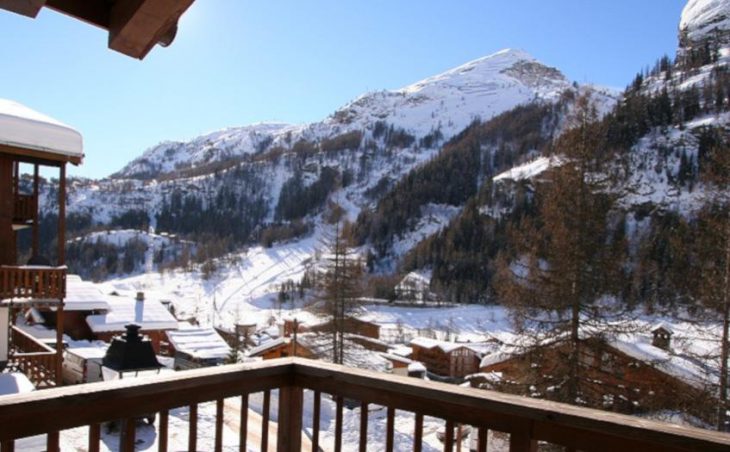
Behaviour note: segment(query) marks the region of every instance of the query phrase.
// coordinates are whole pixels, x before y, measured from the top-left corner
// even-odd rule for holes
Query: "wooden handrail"
[[[13,325],[11,330],[11,334],[13,353],[12,351],[11,360],[17,368],[23,372],[31,381],[36,387],[49,386],[55,386],[56,377],[56,366],[57,354],[56,350],[37,340],[32,336]]]
[[[66,290],[66,274],[67,270],[66,266],[54,267],[32,266],[0,266],[0,299],[24,298],[39,299],[60,299],[65,298]]]
[[[39,341],[34,337],[16,326],[13,326],[11,330],[12,346],[22,353],[57,353],[54,349],[47,345]]]
[[[132,419],[154,412],[166,413],[169,409],[258,392],[279,389],[278,450],[299,451],[302,425],[302,390],[309,389],[331,394],[338,400],[353,398],[365,404],[381,404],[392,410],[404,410],[416,413],[416,417],[435,416],[446,420],[448,425],[463,424],[476,426],[481,433],[487,428],[510,433],[511,450],[532,450],[538,440],[587,451],[597,450],[730,451],[730,435],[709,431],[655,422],[612,413],[487,391],[355,369],[298,358],[283,359],[186,371],[151,379],[130,379],[58,388],[26,394],[0,398],[0,443],[18,438],[82,426],[94,426],[113,419]]]

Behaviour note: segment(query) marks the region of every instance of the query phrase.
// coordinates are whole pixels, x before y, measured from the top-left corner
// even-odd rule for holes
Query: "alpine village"
[[[0,451],[268,450],[291,451],[730,451],[730,0],[688,0],[679,19],[676,53],[648,63],[624,90],[576,82],[522,50],[506,49],[398,89],[367,92],[318,122],[299,125],[263,123],[219,130],[187,141],[166,141],[150,148],[110,176],[98,179],[70,176],[66,170],[86,163],[83,132],[12,99],[0,101]],[[47,9],[63,15],[71,27],[96,27],[108,32],[108,50],[136,60],[174,45],[179,20],[195,0],[0,0],[0,13],[35,17]]]

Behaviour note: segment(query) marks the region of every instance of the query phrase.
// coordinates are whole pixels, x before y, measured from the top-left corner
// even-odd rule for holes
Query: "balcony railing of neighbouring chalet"
[[[17,223],[27,223],[34,219],[34,214],[36,210],[36,198],[32,195],[28,195],[16,194],[15,197],[13,217],[13,221]]]
[[[55,385],[56,351],[52,348],[38,341],[33,337],[18,328],[13,326],[11,331],[12,347],[12,353],[10,359],[11,365],[26,375],[36,387],[47,387]]]
[[[64,266],[57,267],[37,266],[0,266],[0,299],[26,298],[37,299],[47,299],[56,300],[64,298],[66,294],[66,274],[67,268]]]
[[[407,435],[415,451],[421,451],[425,415],[445,420],[444,450],[452,450],[456,440],[455,425],[473,425],[478,433],[478,450],[486,451],[488,429],[509,433],[510,451],[534,451],[539,441],[565,446],[566,450],[635,451],[730,451],[730,435],[657,422],[611,413],[406,377],[383,374],[298,358],[282,359],[185,371],[150,379],[127,379],[57,388],[0,398],[0,445],[3,451],[13,449],[13,439],[47,433],[48,450],[58,450],[59,431],[79,427],[88,428],[88,451],[99,451],[101,422],[120,420],[120,450],[131,451],[135,448],[136,419],[159,413],[156,435],[160,451],[167,451],[170,409],[188,406],[187,450],[222,450],[224,417],[226,425],[240,424],[238,439],[240,450],[255,449],[268,450],[276,440],[276,450],[289,451],[318,450],[325,436],[319,432],[321,399],[329,394],[336,401],[334,451],[341,450],[343,434],[343,406],[346,398],[350,407],[353,400],[361,407],[358,432],[348,432],[348,437],[359,437],[359,450],[394,450],[395,411],[413,412],[413,430]],[[249,394],[263,392],[262,428],[255,437],[258,444],[247,443]],[[368,444],[368,407],[384,406],[386,427],[377,444]],[[210,445],[198,441],[198,403],[215,403],[215,426],[206,431]],[[278,423],[274,428],[270,404],[274,390],[278,392]],[[240,401],[240,408],[231,410],[225,399],[233,397]],[[304,390],[313,392],[311,405],[304,406]],[[399,433],[399,445],[401,449],[404,435]],[[303,429],[307,431],[307,439],[302,441]],[[175,431],[175,439],[186,438]]]

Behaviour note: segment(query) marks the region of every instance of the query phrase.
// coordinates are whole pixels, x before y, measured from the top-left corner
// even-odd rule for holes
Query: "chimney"
[[[136,300],[139,302],[144,302],[145,296],[143,291],[138,291],[136,296]]]

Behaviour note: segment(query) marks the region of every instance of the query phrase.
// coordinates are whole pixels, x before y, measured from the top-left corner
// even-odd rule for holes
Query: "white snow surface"
[[[476,119],[487,120],[518,105],[536,101],[554,101],[572,85],[558,69],[544,65],[522,50],[506,49],[396,90],[384,90],[367,93],[355,99],[322,121],[303,125],[274,124],[264,123],[226,129],[208,134],[186,142],[165,142],[151,148],[120,171],[117,176],[126,177],[133,175],[167,173],[178,168],[199,166],[207,163],[263,152],[269,145],[287,148],[301,139],[317,142],[325,138],[356,130],[369,130],[378,120],[405,130],[420,139],[438,128],[446,141]]]
[[[0,144],[8,145],[21,148],[43,151],[65,156],[83,157],[83,142],[81,134],[73,128],[17,102],[0,98]]]
[[[11,373],[4,373],[0,374],[0,396],[18,394],[30,392],[35,390],[35,388],[31,381],[22,373],[15,372]]]
[[[681,31],[685,32],[690,41],[697,41],[711,35],[715,30],[726,31],[730,30],[730,1],[726,0],[689,0],[682,12],[679,26]]]
[[[116,296],[111,296],[107,298],[111,310],[104,314],[87,316],[86,321],[93,333],[108,332],[125,332],[125,325],[133,323],[141,326],[140,331],[151,330],[166,330],[178,328],[178,323],[174,316],[159,302],[155,300],[136,301],[130,297]]]
[[[204,359],[221,359],[226,358],[229,354],[231,349],[219,334],[212,328],[182,328],[182,329],[166,332],[168,339],[177,351],[183,352],[195,358]]]
[[[518,181],[532,178],[542,173],[551,167],[558,166],[561,164],[561,160],[557,156],[549,157],[541,156],[534,160],[512,168],[492,178],[496,182],[497,181],[507,179]]]

